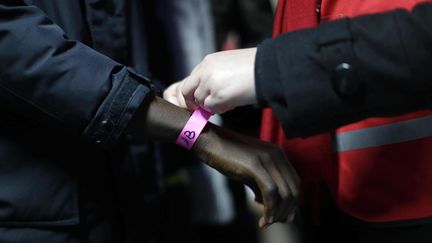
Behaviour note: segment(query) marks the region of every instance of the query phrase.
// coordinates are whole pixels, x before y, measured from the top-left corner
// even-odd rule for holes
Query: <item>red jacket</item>
[[[428,129],[432,123],[432,111],[423,111],[390,118],[371,118],[338,129],[330,133],[319,135],[305,139],[285,139],[282,129],[271,110],[266,109],[263,114],[262,138],[276,143],[282,146],[306,183],[313,181],[327,181],[340,208],[350,215],[362,220],[374,222],[383,222],[409,220],[414,220],[432,217],[432,137],[428,136],[422,129]],[[323,0],[320,4],[315,0],[280,0],[275,18],[274,35],[293,30],[315,26],[320,21],[329,21],[340,18],[381,12],[401,8],[411,9],[414,5],[425,0]]]

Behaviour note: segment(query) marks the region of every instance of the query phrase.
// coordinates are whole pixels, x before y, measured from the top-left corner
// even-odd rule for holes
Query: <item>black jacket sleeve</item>
[[[148,80],[135,74],[125,67],[79,42],[68,39],[57,25],[53,24],[41,10],[33,6],[14,6],[6,3],[15,1],[0,1],[0,111],[6,111],[32,119],[49,127],[61,127],[66,131],[72,130],[82,134],[98,144],[104,145],[113,144],[124,130],[135,111],[151,93],[152,87]]]
[[[284,34],[273,40],[267,40],[258,47],[255,69],[257,96],[261,105],[271,107],[281,122],[287,137],[306,136],[322,132],[372,116],[391,116],[417,110],[431,108],[432,101],[432,4],[419,4],[410,12],[401,10],[324,23],[313,29],[308,29]]]

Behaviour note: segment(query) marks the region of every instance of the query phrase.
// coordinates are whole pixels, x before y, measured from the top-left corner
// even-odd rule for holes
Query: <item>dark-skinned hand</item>
[[[266,227],[275,222],[284,222],[288,219],[292,220],[297,204],[296,196],[298,195],[300,180],[296,172],[289,162],[281,149],[276,146],[251,137],[246,136],[218,127],[212,124],[208,124],[207,130],[198,141],[193,150],[205,163],[231,178],[237,179],[247,185],[255,192],[257,199],[263,203],[264,207],[264,215],[260,218],[259,227]]]
[[[250,187],[264,206],[264,214],[259,221],[259,227],[264,228],[275,222],[284,222],[293,218],[297,203],[296,199],[299,189],[300,179],[281,149],[275,145],[222,128],[212,124],[209,122],[193,147],[191,151],[210,166],[231,178],[239,180]],[[131,134],[168,142],[175,142],[180,132],[191,115],[189,111],[180,108],[158,97],[154,97],[147,106],[142,106],[132,120],[128,130]]]

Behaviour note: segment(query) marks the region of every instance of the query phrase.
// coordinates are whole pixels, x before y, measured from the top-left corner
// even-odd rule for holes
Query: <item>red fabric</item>
[[[339,207],[346,212],[362,220],[377,222],[381,222],[419,219],[432,216],[432,169],[431,165],[432,159],[432,137],[412,141],[377,147],[340,153],[339,158],[339,165],[337,181],[332,186],[333,191],[337,192],[337,198]]]
[[[261,139],[280,145],[283,149],[302,179],[302,186],[301,195],[307,194],[307,198],[312,199],[305,202],[310,206],[313,219],[315,222],[319,221],[320,193],[320,187],[317,182],[330,178],[332,171],[332,156],[330,145],[330,134],[325,134],[319,135],[305,139],[286,139],[282,128],[275,115],[269,107],[263,111],[261,133]],[[275,15],[273,31],[273,38],[282,33],[316,26],[318,23],[317,15],[315,11],[317,6],[317,0],[279,0]]]
[[[419,117],[431,115],[431,111],[429,110],[425,110],[423,111],[422,111],[411,113],[404,114],[396,117],[392,117],[391,119],[387,118],[372,118],[366,119],[361,122],[359,122],[347,125],[338,129],[337,130],[338,133],[352,131],[361,129],[365,127],[374,127],[384,125],[390,123],[400,122],[414,119]]]
[[[432,146],[432,138],[422,139],[401,143],[335,154],[331,152],[331,137],[329,133],[319,135],[305,139],[286,139],[282,129],[271,109],[265,109],[263,113],[261,135],[262,139],[275,143],[282,146],[288,157],[298,171],[303,180],[304,185],[313,191],[314,182],[327,180],[340,207],[345,211],[355,217],[368,221],[376,222],[419,219],[432,216],[432,193],[430,189],[432,184],[432,154],[430,150]],[[432,2],[431,0],[364,0],[360,1],[344,0],[323,0],[321,7],[321,21],[328,21],[344,17],[350,17],[400,8],[412,9],[415,4],[421,2]],[[317,0],[280,0],[276,11],[273,36],[286,32],[317,25],[317,18],[316,14]],[[431,115],[432,111],[423,111],[390,118],[371,118],[340,128],[335,132],[342,132],[355,130]]]
[[[344,17],[350,17],[368,14],[377,13],[398,8],[402,8],[410,10],[417,4],[421,2],[432,2],[429,0],[379,0],[353,1],[345,2],[347,1],[327,0],[322,0],[321,17],[321,21],[327,21],[336,19]]]
[[[337,164],[337,176],[331,179],[331,188],[342,210],[358,218],[368,221],[381,222],[419,219],[432,216],[432,194],[431,190],[432,180],[431,154],[432,138],[425,138],[411,141],[359,150],[339,153]],[[390,10],[398,8],[404,8],[410,10],[419,2],[432,2],[428,0],[403,0],[381,1],[374,0],[350,1],[348,5],[346,1],[322,0],[321,21],[329,21],[344,17],[351,17]],[[418,118],[432,114],[431,110],[426,110],[389,118],[371,118],[339,128],[335,133],[339,133],[367,128]]]
[[[285,32],[292,31],[304,28],[313,27],[317,25],[317,18],[315,10],[317,6],[317,0],[290,0],[288,1],[284,0],[280,0],[277,7],[273,31],[273,36],[276,36],[280,34]]]
[[[302,178],[305,184],[309,181],[319,181],[328,178],[332,170],[330,168],[332,157],[330,145],[330,134],[324,134],[305,139],[285,139],[283,130],[272,110],[268,108],[263,111],[261,134],[261,139],[278,144],[282,147]],[[317,0],[290,0],[288,1],[280,0],[277,7],[275,17],[273,32],[274,37],[282,33],[315,26],[318,24],[316,11],[317,4]],[[306,154],[304,151],[308,151]]]

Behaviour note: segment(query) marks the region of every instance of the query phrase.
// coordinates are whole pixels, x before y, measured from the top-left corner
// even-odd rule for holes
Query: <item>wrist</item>
[[[191,115],[189,111],[180,108],[166,101],[159,97],[155,96],[149,103],[138,110],[131,121],[128,132],[132,135],[153,139],[165,142],[175,142],[179,134]]]
[[[192,148],[191,150],[194,154],[200,158],[205,161],[209,161],[209,157],[211,153],[211,148],[215,148],[217,143],[216,143],[218,135],[217,134],[217,130],[220,128],[212,123],[208,123],[197,140],[195,144]]]

